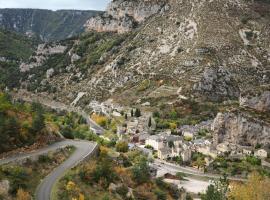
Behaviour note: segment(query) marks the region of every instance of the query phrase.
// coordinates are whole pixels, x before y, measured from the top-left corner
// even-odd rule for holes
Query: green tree
[[[221,180],[214,182],[214,184],[209,185],[207,189],[206,194],[203,194],[202,196],[202,200],[227,200],[227,196],[229,184],[228,180],[226,176],[225,176],[222,178],[219,179]]]
[[[134,181],[135,181],[139,184],[145,183],[149,181],[150,179],[150,171],[149,164],[146,158],[144,157],[140,157],[138,163],[136,163],[132,169],[132,174]]]
[[[70,139],[74,139],[74,136],[72,132],[72,128],[68,126],[64,126],[66,127],[62,128],[61,133],[65,138]],[[90,138],[87,139],[92,140]]]
[[[135,111],[135,117],[140,117],[141,116],[141,112],[140,109],[136,108]]]
[[[40,132],[44,127],[45,129],[45,118],[42,112],[38,111],[34,116],[32,123],[32,129],[34,133]]]
[[[150,116],[148,122],[148,127],[150,128],[152,125],[152,118]]]
[[[154,192],[157,198],[157,200],[166,200],[167,198],[167,197],[166,193],[161,190],[155,190]]]
[[[174,142],[173,141],[169,141],[168,144],[169,147],[172,148],[174,147]]]

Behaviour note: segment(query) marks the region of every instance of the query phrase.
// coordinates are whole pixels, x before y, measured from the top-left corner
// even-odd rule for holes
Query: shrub
[[[123,185],[119,187],[116,189],[116,192],[120,195],[125,198],[127,193],[129,192],[127,191],[129,191],[127,186]]]
[[[135,111],[135,117],[140,117],[141,116],[141,112],[140,109],[136,108]]]
[[[40,155],[38,159],[39,162],[42,163],[50,162],[51,160],[51,158],[47,155]]]
[[[70,139],[74,139],[74,134],[73,136],[72,129],[70,127],[66,126],[61,130],[61,133],[65,138]]]
[[[255,166],[257,165],[260,166],[261,164],[261,159],[257,158],[254,156],[247,156],[246,159],[247,162]]]
[[[157,197],[157,200],[166,200],[167,198],[167,197],[166,193],[160,190],[155,190],[154,192]]]
[[[123,152],[123,153],[127,152],[129,147],[128,148],[128,143],[124,141],[119,141],[116,145],[116,150],[119,152]]]

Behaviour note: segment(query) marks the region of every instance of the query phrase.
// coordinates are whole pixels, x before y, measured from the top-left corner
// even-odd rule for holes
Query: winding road
[[[48,200],[52,199],[50,198],[54,184],[64,175],[66,171],[77,165],[81,162],[90,157],[94,154],[97,147],[97,144],[92,142],[87,141],[75,140],[63,140],[63,141],[55,143],[46,147],[30,153],[26,153],[18,154],[14,156],[0,160],[0,165],[5,164],[7,164],[11,162],[23,160],[28,158],[46,154],[46,153],[69,146],[74,146],[76,149],[74,153],[64,162],[58,167],[53,170],[41,183],[38,187],[36,191],[36,199],[39,200]]]
[[[70,112],[74,112],[82,116],[86,121],[86,122],[89,126],[89,127],[95,134],[100,135],[104,134],[105,130],[105,129],[100,126],[90,118],[89,114],[86,113],[83,109],[69,105],[56,101],[50,99],[45,96],[40,96],[33,93],[29,92],[25,90],[19,90],[18,92],[14,93],[12,93],[13,98],[22,100],[26,102],[38,102],[44,106],[45,106],[54,110],[57,110]]]

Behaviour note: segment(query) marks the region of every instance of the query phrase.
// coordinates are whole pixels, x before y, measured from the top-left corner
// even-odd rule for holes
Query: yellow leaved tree
[[[247,182],[245,183],[235,183],[231,184],[231,188],[229,194],[229,199],[232,200],[270,200],[270,179],[266,177],[261,176],[261,175],[255,172],[250,175],[250,176]]]
[[[16,199],[19,200],[31,200],[31,198],[30,194],[22,189],[18,189]]]

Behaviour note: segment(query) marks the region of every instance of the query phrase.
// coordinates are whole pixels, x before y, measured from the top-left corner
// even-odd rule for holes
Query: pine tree
[[[32,124],[32,129],[34,132],[38,132],[42,130],[45,126],[45,120],[44,115],[40,112],[39,112],[35,114]]]
[[[148,122],[148,127],[150,128],[152,125],[152,118],[150,116]]]
[[[140,109],[136,108],[135,113],[135,117],[140,117],[141,116],[141,112]]]

